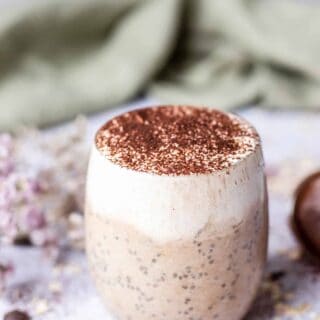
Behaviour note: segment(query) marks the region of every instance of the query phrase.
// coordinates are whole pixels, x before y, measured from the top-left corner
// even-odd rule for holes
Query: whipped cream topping
[[[158,243],[164,243],[184,239],[192,239],[208,228],[216,235],[224,236],[233,231],[232,226],[244,223],[264,201],[265,195],[262,152],[260,146],[245,159],[232,166],[228,175],[224,170],[208,174],[194,175],[155,175],[127,169],[113,163],[93,146],[90,160],[87,181],[86,204],[87,210],[104,218],[113,220],[127,224]]]

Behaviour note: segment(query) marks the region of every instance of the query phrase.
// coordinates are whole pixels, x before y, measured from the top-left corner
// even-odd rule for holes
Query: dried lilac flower
[[[16,136],[12,136],[6,133],[0,135],[0,243],[15,243],[15,239],[28,239],[34,245],[50,247],[69,246],[83,247],[83,226],[82,219],[84,184],[88,153],[88,146],[85,142],[85,123],[77,120],[74,126],[53,135],[32,130],[27,130]],[[70,224],[69,215],[78,212],[80,222],[75,225]]]
[[[7,134],[1,134],[0,137],[0,219],[0,233],[2,241],[11,242],[17,236],[22,233],[27,233],[35,229],[44,227],[46,219],[37,200],[41,194],[41,190],[34,187],[39,183],[37,173],[31,174],[28,170],[23,168],[23,162],[18,157],[16,153],[16,142],[12,137]]]
[[[1,265],[0,263],[0,293],[4,290],[6,283],[6,281],[8,277],[13,271],[13,265],[9,263],[4,264],[3,262]]]

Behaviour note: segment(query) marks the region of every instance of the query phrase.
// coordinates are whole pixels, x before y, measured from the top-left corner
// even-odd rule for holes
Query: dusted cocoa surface
[[[138,171],[162,175],[176,175],[205,174],[229,168],[234,163],[243,159],[254,150],[260,141],[255,129],[247,122],[239,118],[214,109],[200,108],[186,106],[166,105],[137,110],[125,113],[110,120],[99,130],[96,136],[96,146],[108,159],[120,166]]]

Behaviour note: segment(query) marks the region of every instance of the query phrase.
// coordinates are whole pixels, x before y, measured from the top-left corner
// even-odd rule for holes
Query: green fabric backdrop
[[[320,4],[309,4],[296,0],[97,0],[33,0],[18,6],[10,6],[0,9],[0,130],[10,130],[20,124],[33,125],[46,125],[74,117],[78,113],[95,112],[124,102],[142,92],[168,103],[188,103],[213,106],[228,109],[236,106],[254,104],[276,107],[291,107],[320,108]]]

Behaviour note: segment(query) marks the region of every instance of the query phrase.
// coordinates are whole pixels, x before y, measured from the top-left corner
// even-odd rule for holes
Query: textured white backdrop
[[[265,157],[269,176],[270,220],[269,256],[266,274],[280,271],[285,273],[280,280],[275,282],[266,281],[250,313],[246,319],[309,319],[320,320],[320,268],[305,259],[297,259],[298,254],[297,245],[288,227],[287,219],[292,209],[292,192],[298,180],[314,168],[320,168],[320,113],[315,113],[272,111],[257,109],[240,110],[240,114],[254,124],[262,136]],[[25,288],[26,295],[20,299],[14,305],[10,305],[6,296],[0,299],[0,318],[7,311],[13,308],[24,307],[24,301],[30,300],[30,297],[37,297],[33,302],[34,310],[44,308],[41,303],[47,302],[49,311],[33,318],[46,320],[59,319],[81,320],[88,319],[105,320],[112,319],[104,308],[96,293],[88,274],[85,257],[83,253],[72,253],[67,258],[69,264],[60,270],[53,269],[47,260],[38,249],[18,248],[0,248],[0,260],[12,260],[17,267],[15,275],[10,281],[10,296],[15,294],[14,288]],[[95,130],[112,114],[133,108],[129,106],[120,108],[112,112],[108,112],[89,118],[89,124],[88,141],[91,141]],[[61,295],[47,297],[48,285],[57,279],[62,280],[65,284]],[[58,130],[63,130],[65,125]]]

